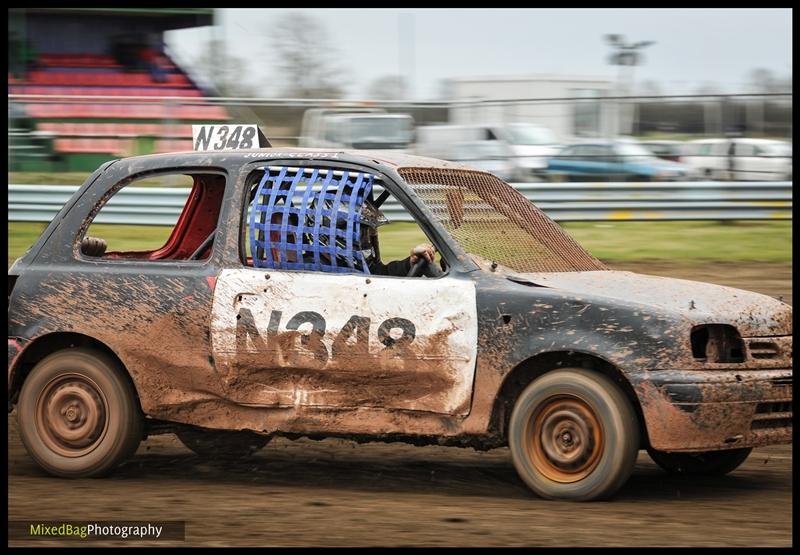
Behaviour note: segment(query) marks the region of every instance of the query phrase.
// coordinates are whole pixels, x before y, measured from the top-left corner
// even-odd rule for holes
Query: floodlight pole
[[[644,57],[638,52],[646,47],[656,43],[652,41],[641,41],[636,43],[626,44],[624,36],[615,34],[609,34],[604,37],[614,50],[609,59],[610,64],[619,66],[617,77],[617,96],[628,96],[633,90],[635,66],[640,65]],[[629,132],[628,123],[632,126],[633,121],[622,123],[623,117],[622,100],[618,100],[616,104],[616,112],[614,134],[619,135],[622,128]]]

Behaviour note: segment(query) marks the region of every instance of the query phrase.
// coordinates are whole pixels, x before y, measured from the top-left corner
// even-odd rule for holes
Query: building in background
[[[450,109],[450,123],[462,125],[466,124],[505,123],[532,123],[550,128],[562,142],[573,138],[607,136],[614,128],[614,103],[606,99],[614,95],[614,81],[604,77],[554,75],[533,75],[526,76],[456,78],[447,80],[444,91],[447,99],[457,102]]]

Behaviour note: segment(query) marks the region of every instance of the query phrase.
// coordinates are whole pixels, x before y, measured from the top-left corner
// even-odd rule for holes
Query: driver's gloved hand
[[[416,246],[411,250],[410,255],[410,262],[412,266],[418,261],[419,257],[423,257],[429,263],[433,263],[436,250],[434,246],[428,243],[424,243]]]

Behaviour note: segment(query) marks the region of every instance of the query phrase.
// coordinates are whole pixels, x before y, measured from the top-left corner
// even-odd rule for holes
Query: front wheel
[[[509,424],[509,444],[514,464],[520,476],[535,493],[548,499],[579,500],[592,500],[610,497],[626,482],[632,472],[639,450],[639,426],[634,410],[625,395],[611,379],[595,372],[577,368],[568,368],[550,372],[537,379],[526,388],[516,402]]]
[[[750,455],[752,448],[691,453],[674,453],[659,451],[649,448],[648,453],[654,462],[665,471],[672,474],[720,476],[730,473],[741,465]]]

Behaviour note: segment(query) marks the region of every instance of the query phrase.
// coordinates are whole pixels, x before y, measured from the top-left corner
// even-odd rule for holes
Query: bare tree
[[[243,76],[247,75],[246,63],[243,59],[226,53],[221,40],[212,40],[201,50],[201,54],[192,61],[193,68],[201,73],[206,79],[213,83],[220,95],[231,97],[249,97],[256,96],[254,88],[244,82]]]
[[[346,81],[341,70],[333,60],[335,53],[328,40],[325,28],[312,16],[299,12],[292,12],[280,15],[271,27],[270,43],[277,55],[281,81],[285,83],[282,92],[284,96],[300,98],[340,98],[345,93],[342,83]]]
[[[399,100],[406,99],[409,93],[406,81],[402,76],[396,75],[385,75],[373,81],[368,89],[368,98],[378,100]]]
[[[771,70],[764,68],[755,68],[748,73],[748,83],[753,92],[762,93],[782,93],[791,92],[792,88],[792,79],[791,75],[781,77],[777,75]]]
[[[722,91],[718,84],[710,82],[703,82],[703,83],[694,88],[693,94],[700,95],[717,95],[722,94]]]

